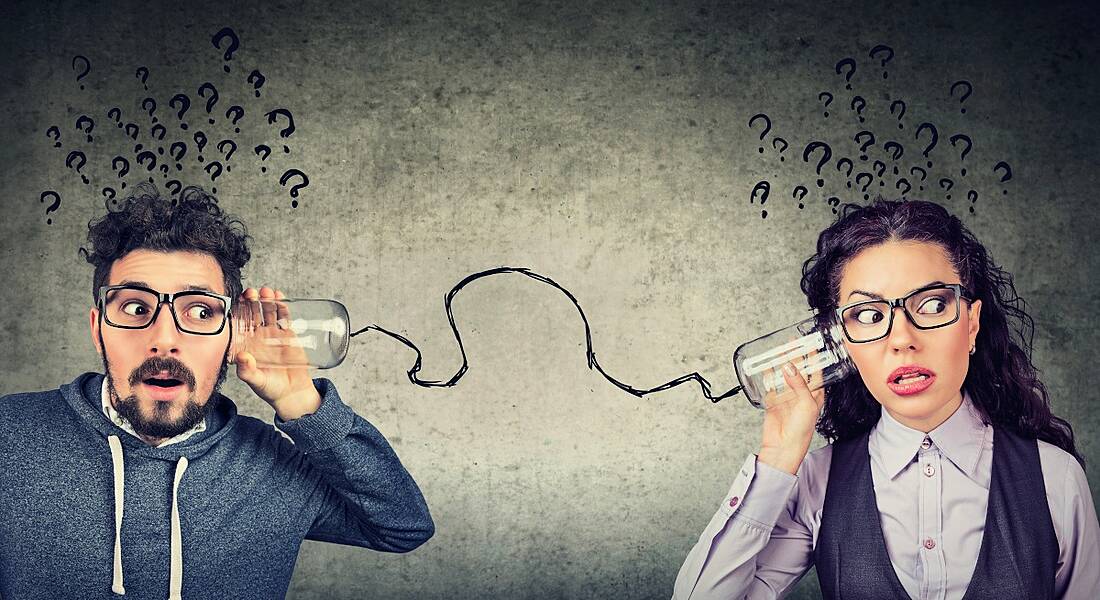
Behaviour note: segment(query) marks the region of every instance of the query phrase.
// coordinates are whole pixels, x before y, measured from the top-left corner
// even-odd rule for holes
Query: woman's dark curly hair
[[[1084,460],[1076,450],[1071,424],[1052,414],[1047,393],[1031,360],[1034,320],[1026,313],[1026,303],[1017,295],[1011,275],[995,265],[985,248],[958,218],[936,203],[921,201],[888,201],[878,197],[870,205],[844,204],[836,221],[820,233],[815,254],[804,262],[801,288],[822,324],[835,323],[835,311],[838,307],[841,274],[848,261],[863,250],[892,240],[935,243],[944,249],[964,285],[982,304],[979,330],[964,385],[975,405],[992,424],[1007,428],[1024,437],[1041,439],[1071,453],[1084,467]],[[829,441],[852,439],[871,429],[882,414],[880,406],[859,377],[849,377],[827,386],[823,413],[815,428]]]
[[[155,184],[142,182],[131,195],[97,221],[89,221],[88,241],[92,249],[80,248],[79,254],[95,267],[92,284],[93,305],[98,301],[98,288],[107,284],[110,270],[114,262],[137,248],[161,252],[178,251],[204,252],[212,256],[221,267],[226,293],[232,300],[231,310],[236,308],[242,290],[241,270],[250,258],[249,243],[251,239],[243,223],[220,210],[215,197],[194,185],[180,190],[178,201],[163,198]]]

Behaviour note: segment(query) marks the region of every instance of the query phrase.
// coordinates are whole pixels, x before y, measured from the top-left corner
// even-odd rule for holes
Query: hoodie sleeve
[[[420,490],[387,441],[375,427],[358,415],[340,399],[332,381],[315,377],[313,381],[323,400],[317,412],[288,421],[274,417],[275,426],[293,440],[298,451],[295,468],[311,487],[303,515],[315,515],[305,539],[364,547],[384,552],[409,552],[426,541],[434,534],[434,524]]]

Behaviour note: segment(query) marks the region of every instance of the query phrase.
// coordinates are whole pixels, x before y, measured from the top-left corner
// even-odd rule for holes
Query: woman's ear
[[[980,325],[981,300],[974,300],[970,305],[968,312],[968,333],[971,346],[974,346]]]

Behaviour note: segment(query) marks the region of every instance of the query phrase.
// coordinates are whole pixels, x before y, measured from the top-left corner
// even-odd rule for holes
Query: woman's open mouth
[[[897,395],[910,395],[920,393],[932,385],[936,377],[932,371],[915,365],[909,365],[894,370],[888,378],[887,385]]]

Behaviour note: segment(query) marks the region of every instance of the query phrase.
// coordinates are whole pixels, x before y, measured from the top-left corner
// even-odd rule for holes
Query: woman
[[[879,199],[869,206],[846,205],[835,223],[820,234],[816,254],[804,263],[802,289],[818,315],[842,324],[843,343],[859,373],[813,392],[790,364],[783,378],[796,392],[794,400],[767,408],[759,453],[748,458],[727,496],[681,567],[675,586],[674,598],[773,598],[785,595],[811,566],[815,566],[825,598],[1096,598],[1100,585],[1100,527],[1070,425],[1051,413],[1047,394],[1030,360],[1031,318],[1024,312],[1009,275],[998,267],[961,221],[933,202],[894,202]],[[832,443],[807,454],[816,422],[816,430]]]

